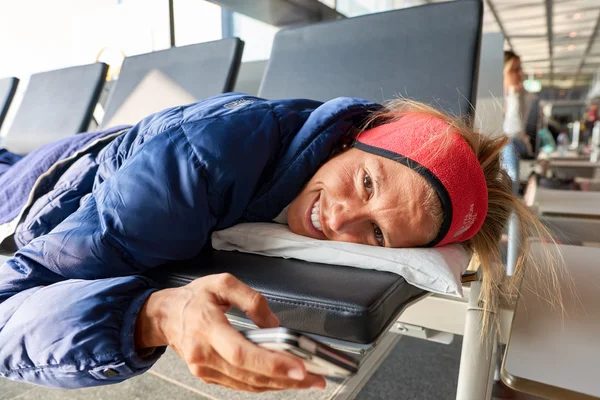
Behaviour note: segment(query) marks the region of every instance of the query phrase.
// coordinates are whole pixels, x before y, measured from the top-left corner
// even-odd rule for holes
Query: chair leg
[[[491,399],[497,352],[497,333],[495,325],[491,326],[486,335],[482,337],[480,332],[484,311],[478,304],[478,300],[481,287],[481,281],[476,281],[472,283],[468,308],[465,323],[465,328],[463,341],[456,399],[461,400],[467,400],[478,399],[487,400]]]
[[[376,371],[401,339],[402,335],[390,332],[387,332],[377,344],[361,362],[360,368],[357,374],[343,382],[338,389],[329,399],[332,400],[341,400],[354,399]]]

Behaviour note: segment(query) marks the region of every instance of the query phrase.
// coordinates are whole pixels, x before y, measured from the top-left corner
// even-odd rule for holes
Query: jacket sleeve
[[[133,331],[138,312],[152,291],[157,290],[151,281],[141,276],[144,271],[172,260],[192,257],[199,252],[216,220],[219,197],[209,192],[203,165],[177,127],[172,127],[149,141],[113,175],[97,188],[79,209],[46,235],[33,240],[0,268],[0,376],[55,387],[85,387],[121,381],[147,370],[161,353],[161,349],[148,358],[141,358],[134,352]]]
[[[117,383],[144,372],[152,366],[164,352],[164,348],[155,349],[151,355],[143,357],[135,353],[133,337],[136,317],[148,296],[156,289],[148,279],[137,276],[95,280],[68,280],[50,273],[40,265],[18,256],[0,266],[0,377],[56,388],[77,388]]]

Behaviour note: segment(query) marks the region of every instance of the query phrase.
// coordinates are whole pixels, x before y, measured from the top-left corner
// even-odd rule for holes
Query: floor
[[[323,400],[331,398],[339,387],[339,382],[330,381],[325,392],[311,391],[291,391],[258,395],[236,392],[212,385],[207,385],[190,375],[184,362],[172,351],[168,351],[148,373],[117,385],[75,390],[61,390],[40,388],[27,384],[17,383],[0,378],[0,400],[103,400],[137,399],[152,400],[163,399],[176,400],[180,399],[199,400],[242,400],[258,398],[262,400],[288,399],[293,400]],[[456,385],[461,348],[461,341],[458,337],[451,345],[445,345],[404,336],[358,396],[359,400],[391,399],[414,400],[450,400],[455,398]],[[528,400],[541,399],[522,395],[514,398],[520,400]]]

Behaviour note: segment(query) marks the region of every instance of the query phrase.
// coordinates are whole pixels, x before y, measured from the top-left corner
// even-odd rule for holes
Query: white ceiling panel
[[[586,44],[580,44],[578,45],[555,45],[553,51],[554,57],[573,57],[573,58],[577,57],[581,58],[585,52]]]
[[[570,68],[576,67],[580,64],[581,58],[579,57],[572,57],[574,58],[564,59],[556,59],[552,61],[552,64],[556,67],[572,67]]]
[[[593,74],[599,71],[600,71],[600,65],[592,66],[590,66],[584,65],[581,70],[582,74]]]
[[[581,18],[585,17],[588,12],[598,9],[598,0],[569,0],[564,2],[560,2],[555,0],[553,5],[554,13],[570,14],[572,18],[574,14],[579,13]]]
[[[567,66],[562,67],[558,66],[554,66],[553,68],[553,72],[556,74],[560,74],[573,75],[577,72],[577,66],[571,67],[565,67]]]
[[[493,0],[493,3],[497,10],[501,10],[512,9],[522,7],[535,6],[539,6],[541,0]]]
[[[545,60],[543,61],[534,61],[530,62],[522,61],[522,65],[524,66],[538,68],[545,68],[550,66],[550,62],[549,60]]]
[[[590,54],[600,54],[600,35],[597,35],[593,44],[590,50]]]
[[[522,21],[524,16],[530,17],[532,21],[535,19],[541,19],[545,18],[546,12],[546,8],[538,3],[537,5],[504,10],[497,10],[500,18],[503,22],[506,21],[507,25],[515,21]]]
[[[585,63],[588,64],[596,64],[596,63],[600,64],[600,55],[588,55],[585,59]]]
[[[514,34],[519,34],[523,29],[534,28],[532,27],[539,28],[541,27],[546,28],[546,23],[545,16],[542,18],[528,19],[530,20],[524,19],[508,20],[500,16],[502,23],[506,29],[510,31]]]

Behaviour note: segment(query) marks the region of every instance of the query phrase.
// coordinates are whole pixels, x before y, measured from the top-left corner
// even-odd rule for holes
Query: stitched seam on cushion
[[[305,306],[310,308],[327,310],[332,311],[342,311],[349,312],[355,315],[364,315],[367,313],[362,312],[358,312],[359,308],[341,307],[342,306],[337,307],[321,305],[309,303],[301,301],[297,301],[278,299],[272,298],[268,295],[264,296],[270,301],[286,304],[293,305],[300,305]]]
[[[71,363],[69,362],[67,363],[49,364],[45,365],[28,367],[24,367],[12,369],[9,370],[9,372],[16,372],[30,370],[37,370],[49,368],[58,368],[66,366],[77,366],[81,364],[75,363]],[[115,358],[120,353],[110,352],[105,353],[101,353],[94,357],[97,359],[105,356],[109,356],[109,358]],[[88,358],[83,360],[84,362],[92,359]],[[8,376],[9,374],[4,373],[3,376]],[[91,369],[99,367],[100,365],[91,368]]]
[[[370,314],[375,310],[380,307],[383,302],[392,295],[397,288],[400,284],[399,282],[395,282],[377,302],[368,307],[366,312],[357,312],[359,309],[355,307],[347,307],[337,306],[339,307],[321,305],[295,300],[288,300],[272,298],[267,294],[264,295],[269,299],[276,302],[294,304],[300,304],[314,308],[325,309],[331,310],[350,311],[357,315],[366,315]]]
[[[262,293],[268,300],[285,304],[306,306],[311,308],[335,311],[341,311],[350,312],[356,315],[367,315],[372,313],[375,309],[379,308],[384,301],[391,296],[401,283],[397,281],[387,289],[385,294],[376,302],[367,308],[367,312],[359,312],[360,309],[356,307],[349,307],[322,305],[299,300],[290,300],[271,297],[272,295],[268,293]],[[170,278],[184,284],[191,282],[188,278],[171,273]]]

